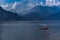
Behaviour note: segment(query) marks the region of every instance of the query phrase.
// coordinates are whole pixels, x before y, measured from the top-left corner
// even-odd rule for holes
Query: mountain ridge
[[[1,6],[0,8],[0,20],[6,21],[10,21],[14,20],[17,21],[15,20],[20,20],[21,17],[16,13],[15,13],[8,11],[4,10]]]
[[[46,7],[46,6],[43,7],[43,6],[40,6],[40,5],[37,6],[28,11],[29,13],[26,14],[26,15],[24,15],[24,18],[26,18],[26,20],[58,20],[59,19],[60,20],[60,18],[59,18],[60,17],[60,14],[59,13],[60,13],[60,8],[57,8],[57,7]],[[58,9],[58,10],[57,10]],[[59,16],[58,16],[59,15]]]

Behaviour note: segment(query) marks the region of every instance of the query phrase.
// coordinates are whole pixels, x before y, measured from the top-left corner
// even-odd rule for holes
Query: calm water
[[[6,22],[0,23],[0,39],[3,40],[60,40],[60,21],[12,21],[10,22]],[[39,29],[43,26],[41,25],[46,26],[47,24],[49,29],[47,30],[43,30]]]

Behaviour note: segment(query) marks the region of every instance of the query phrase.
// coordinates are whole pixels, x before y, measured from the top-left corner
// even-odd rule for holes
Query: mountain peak
[[[4,9],[1,7],[0,5],[0,9]]]

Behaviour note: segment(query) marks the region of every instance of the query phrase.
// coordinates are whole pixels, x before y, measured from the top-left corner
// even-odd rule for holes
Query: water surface
[[[0,30],[1,36],[0,34],[1,38],[0,36],[1,40],[60,40],[59,36],[60,38],[60,22],[58,21],[11,21],[9,22],[4,22],[0,24],[1,28],[0,27],[1,32]],[[41,25],[45,26],[48,25],[49,30],[48,28],[48,30],[41,30],[39,29],[43,26]]]

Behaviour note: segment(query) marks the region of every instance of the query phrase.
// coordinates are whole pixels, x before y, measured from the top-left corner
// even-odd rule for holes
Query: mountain
[[[44,18],[47,20],[60,20],[60,12],[57,12],[57,13],[50,15]],[[44,19],[43,18],[43,20],[44,20]]]
[[[28,13],[27,11],[34,7],[38,5],[44,6],[53,7],[55,6],[60,7],[60,1],[58,0],[23,0],[18,2],[15,0],[14,2],[10,3],[5,2],[2,4],[0,5],[6,10],[8,10],[12,12],[17,13],[21,15],[24,15]]]
[[[20,14],[21,15],[22,14],[26,14],[24,12],[31,9],[33,6],[34,8],[34,4],[33,4],[27,0],[26,1],[20,2],[16,2],[8,4],[2,5],[1,5],[5,10],[9,11]]]
[[[38,6],[35,7],[28,11],[30,13],[28,13],[22,17],[26,19],[26,20],[57,20],[57,18],[60,19],[59,17],[60,17],[59,11],[60,13],[60,8],[55,6],[54,7],[50,7],[38,5]],[[59,16],[58,17],[58,15],[59,15]],[[54,19],[54,18],[55,18],[56,19]]]
[[[60,11],[60,7],[55,7],[57,6],[51,7],[38,5],[36,6],[29,11],[32,12],[37,12],[41,14],[42,15],[49,15]]]
[[[21,17],[16,13],[11,12],[4,10],[1,6],[0,9],[0,20],[6,20],[4,21],[11,20],[9,21],[13,20],[17,21],[15,20],[20,20]]]

